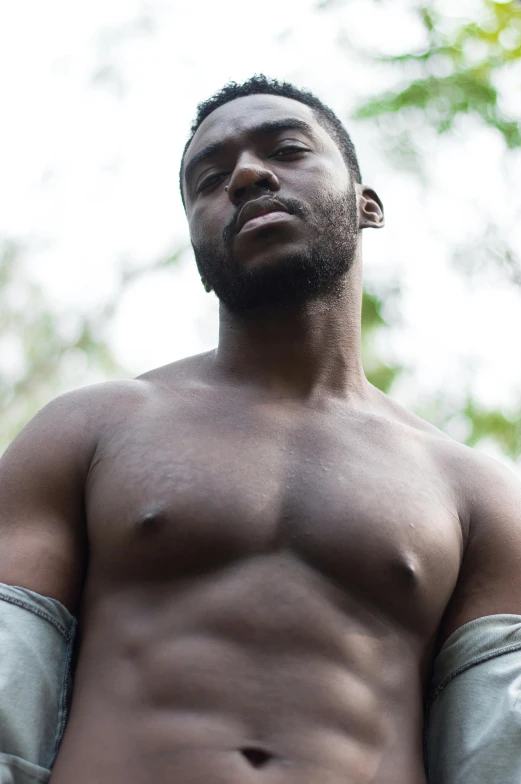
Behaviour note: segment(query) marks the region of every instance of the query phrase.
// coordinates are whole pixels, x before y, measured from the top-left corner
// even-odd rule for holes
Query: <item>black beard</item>
[[[340,282],[352,265],[356,254],[358,242],[358,217],[355,191],[350,190],[340,197],[327,197],[313,213],[298,200],[276,198],[293,214],[305,221],[313,236],[304,254],[289,254],[272,266],[268,265],[258,269],[248,269],[236,264],[233,254],[233,242],[235,235],[236,218],[242,204],[238,208],[235,216],[223,232],[224,250],[211,243],[205,243],[193,248],[200,275],[230,312],[240,315],[269,311],[333,295],[341,289]]]

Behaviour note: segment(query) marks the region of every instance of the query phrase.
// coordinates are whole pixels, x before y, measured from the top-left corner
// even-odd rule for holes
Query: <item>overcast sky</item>
[[[197,103],[231,78],[240,80],[260,71],[312,89],[345,120],[355,104],[390,80],[389,71],[354,56],[338,43],[342,36],[377,51],[410,50],[422,43],[421,30],[408,11],[410,1],[351,0],[320,13],[312,0],[266,0],[255,6],[236,0],[153,1],[107,0],[74,3],[69,0],[15,0],[0,11],[0,89],[4,110],[0,156],[0,233],[33,243],[29,266],[57,308],[91,309],[111,294],[123,259],[142,266],[190,244],[177,184],[179,159]],[[478,233],[488,212],[507,227],[520,207],[521,158],[517,155],[507,172],[501,160],[502,144],[493,131],[466,124],[454,139],[434,140],[419,127],[418,140],[426,146],[430,187],[426,191],[409,172],[396,172],[378,146],[378,136],[368,125],[351,126],[365,181],[377,189],[386,206],[387,226],[383,232],[365,232],[365,268],[369,286],[384,287],[399,283],[403,291],[399,304],[402,326],[381,338],[384,355],[414,368],[394,393],[407,406],[435,390],[464,392],[464,369],[472,369],[472,390],[483,404],[516,410],[521,397],[521,364],[517,361],[521,328],[521,294],[499,278],[468,280],[451,268],[450,248],[462,246]],[[177,269],[143,278],[123,296],[110,338],[119,360],[134,374],[216,345],[217,305],[214,296],[203,292],[189,249]],[[475,3],[463,0],[446,8],[471,14]],[[521,231],[511,234],[521,251]],[[465,436],[456,419],[454,436]]]

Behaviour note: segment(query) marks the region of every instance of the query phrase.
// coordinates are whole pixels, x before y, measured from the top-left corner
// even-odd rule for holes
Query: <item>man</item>
[[[423,747],[424,713],[434,661],[446,641],[485,617],[514,618],[521,612],[521,492],[516,478],[497,463],[457,443],[403,409],[367,382],[360,361],[361,229],[383,227],[383,207],[375,191],[362,185],[354,148],[337,118],[313,96],[284,83],[256,76],[244,84],[228,86],[201,106],[181,166],[181,184],[196,260],[206,289],[215,291],[221,302],[219,348],[152,371],[136,380],[99,385],[62,396],[42,410],[13,443],[1,461],[1,526],[0,571],[6,610],[41,626],[32,638],[49,633],[59,666],[47,695],[52,731],[45,752],[24,761],[16,746],[0,750],[25,781],[43,780],[52,764],[51,784],[143,784],[150,782],[225,784],[426,784]],[[65,732],[68,669],[75,621],[79,617],[73,696]],[[444,755],[448,734],[431,755],[429,781],[464,781],[430,771]],[[29,676],[19,666],[18,690]],[[441,733],[437,717],[431,732]]]

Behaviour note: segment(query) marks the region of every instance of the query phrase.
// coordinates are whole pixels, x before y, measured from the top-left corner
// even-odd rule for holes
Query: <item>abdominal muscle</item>
[[[168,589],[165,585],[101,591],[102,599],[87,599],[70,719],[52,774],[50,784],[144,784],[152,781],[185,784],[247,784],[261,781],[285,784],[425,784],[421,747],[422,721],[422,687],[418,663],[420,656],[409,638],[366,611],[356,610],[346,616],[327,593],[309,580],[299,584],[289,575],[287,585],[265,583],[259,592],[259,574],[241,574],[239,591],[236,574]]]

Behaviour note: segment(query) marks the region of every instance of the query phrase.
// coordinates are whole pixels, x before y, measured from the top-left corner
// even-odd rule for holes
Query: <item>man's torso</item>
[[[168,380],[166,371],[146,382],[147,391],[112,413],[101,431],[85,490],[89,559],[80,622],[81,633],[71,714],[51,784],[141,784],[152,781],[246,784],[250,782],[358,784],[424,784],[421,747],[423,702],[437,631],[458,576],[463,546],[455,495],[438,454],[445,448],[443,437],[405,417],[367,410],[338,399],[319,404],[278,399],[240,387],[215,387],[185,373],[179,384]]]

